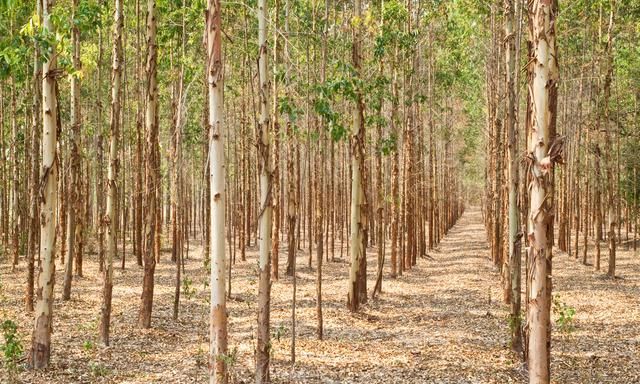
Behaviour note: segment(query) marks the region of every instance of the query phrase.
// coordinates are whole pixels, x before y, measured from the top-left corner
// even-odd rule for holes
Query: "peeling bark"
[[[58,132],[58,113],[56,89],[56,58],[55,47],[51,47],[53,51],[49,56],[49,60],[43,63],[42,94],[42,116],[43,120],[42,149],[42,175],[39,188],[41,237],[40,252],[42,259],[38,276],[37,299],[35,309],[35,325],[32,337],[32,344],[29,356],[29,366],[35,369],[43,369],[49,366],[51,351],[52,314],[53,300],[53,291],[55,280],[55,241],[56,217],[58,173],[57,156],[56,151]],[[54,0],[46,0],[43,4],[43,20],[42,25],[45,31],[53,32],[53,25],[50,17],[54,4]]]

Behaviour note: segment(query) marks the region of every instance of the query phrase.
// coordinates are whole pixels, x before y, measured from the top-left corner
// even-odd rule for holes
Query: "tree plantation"
[[[640,383],[640,2],[635,0],[0,0],[0,383],[253,383]]]

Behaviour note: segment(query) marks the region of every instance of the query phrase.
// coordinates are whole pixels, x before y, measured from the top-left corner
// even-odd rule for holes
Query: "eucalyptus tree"
[[[41,54],[39,42],[33,38],[34,53],[33,64],[33,84],[31,138],[30,137],[31,161],[29,173],[29,190],[35,190],[39,177],[39,168],[38,164],[39,156],[40,136],[41,132],[40,127],[42,122],[41,117],[41,106],[42,92],[41,94],[42,82],[41,80],[42,72]],[[35,258],[38,246],[38,200],[36,194],[30,192],[29,197],[29,227],[27,241],[27,274],[25,302],[26,310],[30,312],[34,310],[34,292]],[[35,13],[40,19],[42,14],[42,0],[37,0]]]
[[[361,90],[356,90],[354,100],[356,105],[353,111],[353,125],[351,133],[351,138],[353,150],[351,156],[351,176],[350,241],[350,256],[351,262],[349,280],[347,306],[352,311],[358,311],[360,304],[366,300],[366,253],[364,241],[364,227],[366,223],[365,211],[363,206],[365,202],[363,180],[365,154],[364,149],[365,134],[364,125],[364,105]],[[362,18],[361,0],[355,0],[354,7],[354,13],[352,21],[352,34],[353,38],[352,61],[355,79],[359,79],[361,72],[361,38]]]
[[[116,222],[118,215],[116,200],[117,200],[117,184],[120,161],[118,154],[118,144],[120,128],[121,98],[122,67],[123,63],[122,35],[123,31],[123,7],[122,0],[114,0],[114,18],[111,86],[111,107],[108,176],[107,184],[108,188],[106,206],[106,210],[103,221],[106,228],[106,241],[107,245],[105,265],[103,275],[103,291],[100,327],[100,339],[105,345],[109,345],[110,325],[113,279],[113,261],[117,251],[117,241]]]
[[[399,109],[400,101],[398,81],[398,69],[400,58],[400,51],[405,39],[401,29],[403,24],[408,16],[406,9],[403,4],[395,0],[385,3],[382,10],[384,21],[381,30],[381,35],[376,48],[376,53],[381,53],[381,49],[388,48],[390,57],[389,64],[391,73],[390,90],[391,107],[389,121],[389,137],[385,146],[390,153],[391,163],[391,201],[390,218],[391,224],[390,233],[391,247],[390,251],[391,277],[395,278],[403,273],[398,259],[399,247],[399,238],[401,214],[400,203],[400,152],[398,147],[400,138],[399,128]]]
[[[280,38],[281,30],[279,25],[280,15],[280,0],[275,0],[273,16],[273,61],[271,64],[274,69],[273,72],[272,96],[273,100],[271,126],[272,130],[271,134],[273,139],[272,152],[272,186],[271,195],[273,216],[272,214],[271,253],[271,278],[276,281],[279,279],[279,250],[280,228],[281,216],[280,197],[281,193],[280,178],[280,130],[278,100],[279,96],[278,89],[279,77],[283,77],[279,74],[280,48]]]
[[[415,56],[417,51],[416,44],[411,44],[405,51],[405,59],[403,67],[404,96],[405,102],[404,108],[403,131],[403,146],[402,150],[403,154],[402,175],[403,181],[402,192],[402,225],[406,233],[406,242],[401,255],[401,264],[405,270],[410,270],[412,267],[416,242],[414,230],[415,224],[415,214],[411,211],[415,204],[414,198],[415,193],[412,191],[415,185],[414,165],[415,149],[414,139],[415,134],[414,125],[415,117],[414,113],[415,109],[413,75],[416,68]],[[405,27],[406,39],[410,41],[413,40],[414,33],[413,28],[413,0],[407,0],[406,5],[407,18]]]
[[[80,153],[81,131],[80,86],[79,74],[81,70],[80,51],[80,29],[77,23],[74,22],[72,28],[72,57],[74,73],[71,76],[71,125],[72,127],[70,143],[71,147],[69,177],[69,203],[70,207],[67,209],[66,228],[66,243],[67,253],[63,285],[63,292],[62,296],[63,300],[69,300],[71,291],[73,264],[75,253],[79,251],[76,245],[76,232],[77,226],[81,227],[82,194],[80,173],[81,169],[81,158]],[[72,18],[76,20],[78,11],[78,0],[73,0],[72,5]],[[81,238],[81,229],[78,234]]]
[[[532,76],[530,91],[531,102],[535,107],[531,116],[531,126],[527,159],[530,190],[529,213],[529,258],[530,268],[527,317],[529,330],[528,351],[529,383],[534,384],[550,383],[550,334],[551,330],[550,317],[552,283],[551,278],[553,234],[553,221],[551,216],[554,208],[553,189],[553,176],[554,166],[560,158],[562,150],[562,141],[552,135],[555,128],[558,73],[555,31],[555,20],[557,13],[557,1],[534,0],[529,6],[533,55],[531,60]]]
[[[44,54],[42,85],[42,116],[43,120],[42,145],[42,171],[41,182],[40,219],[41,230],[40,237],[40,254],[42,259],[38,279],[37,299],[35,309],[35,324],[32,336],[32,343],[29,355],[29,365],[36,369],[43,369],[48,367],[50,362],[54,276],[55,266],[55,236],[56,221],[58,170],[57,154],[58,110],[56,91],[56,73],[57,59],[56,44],[50,44]],[[42,31],[50,42],[55,33],[51,17],[55,0],[44,0],[42,7]]]
[[[270,383],[269,369],[270,355],[270,298],[271,288],[270,273],[271,265],[272,207],[271,191],[272,185],[272,167],[270,147],[269,86],[269,79],[267,61],[268,48],[267,43],[267,17],[268,13],[266,0],[258,0],[257,14],[258,22],[258,77],[259,109],[257,151],[258,149],[260,201],[258,214],[259,226],[259,255],[258,266],[259,270],[258,293],[258,320],[256,362],[256,384]]]
[[[9,76],[10,96],[10,110],[11,132],[11,137],[9,155],[9,166],[11,169],[11,181],[12,187],[9,192],[10,210],[9,208],[10,226],[9,230],[11,234],[12,262],[12,268],[15,269],[18,264],[19,260],[20,245],[19,241],[20,207],[20,164],[19,149],[18,126],[18,117],[16,91],[16,76],[13,70]],[[13,16],[10,21],[10,34],[13,40],[15,26]],[[15,5],[10,8],[15,10]]]
[[[616,4],[616,0],[610,0],[610,5],[609,21],[607,31],[607,41],[604,56],[605,65],[604,66],[605,73],[603,87],[604,121],[604,145],[606,184],[607,192],[607,215],[608,229],[607,236],[609,252],[607,276],[615,278],[616,258],[616,228],[617,224],[616,203],[616,192],[617,192],[614,167],[612,137],[610,123],[611,114],[609,102],[611,97],[611,87],[613,75],[613,51]]]
[[[390,223],[391,257],[391,278],[396,278],[398,274],[398,248],[400,221],[400,164],[398,147],[400,136],[398,128],[399,120],[398,68],[400,64],[400,51],[406,46],[405,41],[409,41],[408,34],[403,31],[403,26],[407,24],[408,13],[405,4],[396,0],[380,2],[378,34],[374,43],[371,61],[378,64],[378,74],[372,81],[372,92],[368,92],[371,99],[372,115],[369,119],[375,122],[377,139],[376,152],[376,162],[377,232],[378,258],[377,275],[372,297],[382,292],[382,283],[385,260],[385,216],[387,203],[385,189],[383,157],[390,161],[391,177],[391,189],[389,199],[388,219]],[[390,101],[390,113],[385,113],[385,104]],[[388,126],[386,133],[383,126]]]
[[[183,168],[184,164],[183,147],[183,138],[187,116],[187,96],[189,86],[185,86],[186,67],[187,33],[186,15],[187,11],[187,1],[183,0],[180,12],[181,21],[180,50],[179,58],[180,58],[179,72],[174,84],[172,95],[173,113],[173,121],[171,133],[171,154],[170,197],[172,248],[172,258],[176,267],[173,312],[174,321],[178,319],[181,287],[181,272],[184,262],[183,257],[185,242],[184,225],[186,220],[184,213],[184,185]]]
[[[382,285],[384,264],[385,252],[384,227],[384,205],[385,201],[384,196],[383,176],[384,170],[382,164],[383,142],[383,129],[384,119],[382,116],[382,110],[384,102],[384,92],[382,88],[377,92],[377,96],[374,100],[374,108],[377,119],[376,126],[377,145],[376,148],[376,195],[377,199],[376,216],[377,224],[375,236],[378,248],[377,253],[377,263],[376,282],[372,294],[372,299],[377,294],[382,293]],[[379,53],[373,56],[379,60],[377,84],[386,83],[384,76],[384,64],[383,55],[380,49],[375,52]],[[384,35],[384,2],[381,2],[379,12],[379,29],[376,44],[380,41]]]
[[[296,334],[296,312],[297,296],[296,256],[297,250],[296,227],[298,219],[298,210],[299,204],[297,192],[297,182],[295,162],[298,149],[296,143],[296,136],[294,128],[296,116],[296,110],[292,107],[290,87],[291,88],[289,71],[286,71],[284,80],[285,94],[280,106],[285,118],[285,129],[287,141],[287,158],[286,162],[287,184],[287,202],[286,206],[287,226],[287,236],[288,248],[286,274],[292,276],[293,280],[292,284],[291,329],[291,363],[295,364]],[[289,13],[290,5],[289,0],[285,0],[284,11],[285,15],[284,28],[285,34],[289,36]],[[285,40],[283,50],[284,58],[289,60],[289,42]]]
[[[141,299],[141,305],[139,315],[139,325],[143,328],[149,328],[151,324],[151,317],[153,301],[155,267],[159,251],[158,214],[160,207],[158,196],[161,185],[159,165],[160,161],[158,145],[159,126],[158,115],[158,103],[157,56],[158,52],[156,39],[157,29],[156,0],[147,0],[147,47],[145,92],[146,102],[145,116],[146,140],[146,162],[145,166],[146,178],[145,188],[146,200],[146,224],[143,289]]]
[[[211,221],[210,234],[211,243],[210,250],[211,269],[210,284],[210,330],[209,376],[211,384],[220,383],[225,384],[228,378],[226,365],[227,343],[227,317],[225,287],[225,200],[226,196],[225,185],[224,134],[225,133],[223,92],[224,86],[224,72],[222,56],[222,39],[221,4],[220,0],[208,0],[205,31],[207,54],[207,69],[209,132],[209,155],[210,159],[209,168],[210,172],[209,181],[211,187],[210,208]]]
[[[520,352],[522,348],[521,331],[521,249],[522,245],[521,241],[522,235],[520,231],[520,213],[518,205],[519,175],[519,159],[517,146],[518,140],[516,124],[516,59],[517,55],[516,48],[516,41],[519,28],[515,26],[516,22],[515,2],[511,0],[504,0],[505,55],[507,103],[506,110],[506,126],[508,141],[508,243],[509,257],[504,259],[508,260],[504,273],[509,274],[504,281],[509,281],[508,287],[511,292],[505,292],[505,297],[510,297],[511,346],[516,352]]]

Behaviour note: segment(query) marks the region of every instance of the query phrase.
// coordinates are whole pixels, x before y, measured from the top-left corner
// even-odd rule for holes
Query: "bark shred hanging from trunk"
[[[551,329],[550,318],[552,283],[551,279],[552,267],[553,223],[553,169],[555,164],[561,160],[562,140],[552,136],[555,130],[555,125],[558,71],[556,59],[555,26],[556,4],[554,0],[534,0],[530,5],[529,10],[532,28],[533,50],[534,54],[532,62],[533,74],[530,89],[533,108],[531,130],[527,157],[530,195],[529,208],[529,262],[528,323],[529,332],[528,349],[529,383],[534,384],[547,384],[550,380],[550,333]]]

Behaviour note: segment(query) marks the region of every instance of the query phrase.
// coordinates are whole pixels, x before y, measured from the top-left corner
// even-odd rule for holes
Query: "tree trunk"
[[[52,51],[47,61],[43,62],[43,71],[42,90],[43,96],[42,105],[43,109],[42,175],[40,182],[42,194],[40,201],[40,217],[41,233],[40,252],[42,259],[38,279],[37,299],[35,313],[35,325],[32,337],[32,344],[29,356],[29,365],[35,369],[43,369],[49,366],[51,347],[53,293],[55,269],[55,239],[57,195],[57,164],[56,157],[57,135],[57,115],[56,80],[55,76],[56,66],[56,60],[55,47],[51,47]],[[50,15],[54,6],[54,0],[46,0],[43,4],[42,28],[49,33],[54,33]]]
[[[12,169],[12,188],[10,192],[11,197],[10,214],[12,257],[12,271],[14,271],[19,261],[20,243],[19,245],[20,231],[20,211],[19,206],[20,168],[20,163],[18,147],[17,104],[16,100],[15,77],[12,73],[10,80],[11,115],[10,117],[11,123],[11,135],[10,162]],[[11,29],[14,27],[11,24]]]
[[[505,0],[504,4],[505,12],[505,30],[506,40],[505,48],[507,95],[507,110],[506,127],[508,138],[508,157],[509,161],[508,168],[509,181],[508,190],[508,233],[509,263],[506,269],[510,280],[510,304],[511,348],[518,353],[522,351],[521,318],[521,250],[520,213],[518,203],[519,173],[519,165],[520,161],[517,148],[518,138],[516,124],[516,87],[514,79],[516,75],[516,38],[514,28],[514,23],[516,19],[514,9],[514,0]]]
[[[323,253],[324,249],[323,245],[323,198],[322,193],[323,177],[321,163],[323,158],[323,154],[320,147],[322,138],[322,132],[320,132],[316,154],[315,168],[316,178],[315,198],[316,202],[315,207],[315,222],[316,256],[316,306],[317,328],[316,333],[319,340],[323,340],[323,326],[322,303],[322,271]]]
[[[136,180],[135,209],[136,225],[134,231],[134,249],[137,265],[142,267],[143,263],[143,230],[144,226],[143,213],[143,188],[144,190],[143,177],[144,172],[143,157],[143,96],[142,81],[138,81],[136,88],[136,168],[135,174]],[[141,46],[140,19],[140,0],[136,0],[136,42],[137,46]],[[142,79],[143,75],[141,54],[136,55],[137,76]]]
[[[226,363],[227,345],[227,316],[225,290],[225,212],[224,129],[223,79],[224,74],[222,56],[222,42],[221,5],[220,0],[209,0],[206,22],[208,96],[210,142],[210,175],[211,195],[210,199],[211,213],[211,237],[210,316],[210,338],[209,375],[211,384],[221,383],[225,384],[228,379]]]
[[[610,0],[611,11],[609,20],[607,45],[605,50],[606,72],[604,82],[604,98],[603,102],[604,106],[604,134],[605,138],[604,142],[605,170],[606,174],[608,231],[607,236],[609,253],[608,268],[607,275],[612,278],[615,278],[616,255],[616,228],[617,224],[616,203],[616,198],[615,194],[617,189],[615,186],[614,165],[611,152],[613,151],[610,128],[610,114],[609,101],[611,93],[611,86],[613,74],[613,36],[614,20],[616,4],[616,0]]]
[[[376,218],[377,224],[375,237],[377,244],[377,265],[376,280],[372,294],[372,298],[375,298],[376,294],[382,293],[382,287],[384,263],[385,240],[384,237],[384,200],[383,175],[384,173],[382,160],[383,144],[383,126],[382,118],[376,125],[377,146],[375,150],[376,156],[376,195],[377,199],[376,204]],[[381,119],[383,106],[383,96],[378,96],[376,102],[376,113]],[[380,57],[379,68],[379,75],[382,79],[384,75],[384,61]],[[384,13],[381,7],[380,18],[380,28],[381,34],[384,27]]]
[[[113,263],[117,250],[117,229],[116,221],[118,217],[118,213],[116,201],[117,197],[117,185],[119,168],[118,147],[118,139],[120,128],[120,112],[121,108],[120,93],[123,58],[122,50],[123,12],[122,0],[115,0],[114,5],[115,9],[114,16],[113,47],[111,84],[111,107],[108,179],[107,183],[108,187],[106,206],[103,222],[105,227],[107,249],[103,277],[103,291],[100,330],[100,338],[103,343],[108,346],[110,342],[110,324],[113,278]]]
[[[183,167],[182,158],[182,134],[183,128],[186,122],[187,92],[184,85],[186,52],[186,19],[183,11],[182,18],[181,55],[180,73],[177,82],[177,92],[176,96],[177,102],[175,110],[174,123],[174,131],[172,142],[172,163],[171,186],[172,190],[170,194],[171,201],[172,249],[172,259],[175,263],[176,269],[176,275],[174,299],[173,316],[174,320],[178,320],[180,296],[181,274],[181,264],[184,245],[183,226],[183,182],[182,171]],[[186,0],[183,1],[182,7],[186,9]]]
[[[2,233],[2,243],[3,249],[7,249],[9,238],[9,224],[8,215],[9,209],[7,171],[8,173],[6,166],[8,162],[6,156],[7,152],[7,147],[5,143],[4,114],[4,100],[5,98],[3,92],[4,81],[0,81],[0,177],[2,196],[0,196],[0,211],[2,215],[0,218],[0,230]]]
[[[104,190],[100,186],[96,186],[96,209],[98,233],[98,256],[99,272],[103,272],[104,262],[104,256],[105,252],[104,247],[105,234],[103,222],[103,216],[105,207],[104,198]],[[103,181],[104,173],[104,138],[102,113],[103,109],[101,98],[98,98],[96,105],[97,133],[96,141],[97,163],[96,178]],[[98,28],[98,58],[96,66],[96,78],[98,89],[101,89],[102,81],[102,71],[103,45],[102,28]],[[99,5],[103,5],[101,0]]]
[[[398,146],[399,134],[397,126],[398,102],[397,77],[396,59],[398,52],[397,45],[394,54],[394,58],[391,63],[392,71],[391,90],[392,94],[390,123],[390,133],[395,143],[391,157],[391,237],[391,253],[390,257],[391,269],[391,278],[397,278],[398,272],[402,272],[398,265],[399,227],[400,218],[399,171],[399,155]]]
[[[428,83],[429,105],[429,114],[428,118],[429,132],[429,147],[428,170],[428,186],[429,206],[428,211],[429,233],[428,250],[433,250],[436,245],[435,236],[435,174],[435,166],[434,153],[435,149],[434,142],[434,123],[433,110],[435,102],[434,98],[435,62],[433,55],[432,43],[433,39],[430,32],[429,58]]]
[[[267,0],[258,0],[257,16],[259,25],[258,34],[259,60],[258,58],[259,78],[260,114],[258,126],[258,141],[257,139],[260,189],[260,202],[258,216],[260,229],[259,238],[259,264],[258,319],[256,368],[256,384],[266,384],[270,382],[269,365],[271,349],[270,336],[270,295],[271,283],[270,278],[271,260],[270,256],[272,229],[272,163],[270,157],[269,88],[267,57]]]
[[[594,167],[595,173],[594,187],[595,191],[594,202],[594,209],[596,218],[595,223],[595,241],[594,239],[595,247],[594,268],[595,272],[600,270],[601,254],[601,247],[600,243],[602,239],[602,223],[603,219],[602,206],[602,193],[601,158],[602,152],[599,145],[595,145]]]
[[[147,0],[147,48],[146,71],[146,90],[145,94],[146,100],[145,123],[147,137],[146,141],[146,184],[145,188],[146,202],[146,222],[143,288],[139,318],[139,325],[143,328],[150,328],[153,299],[155,267],[159,249],[158,232],[158,215],[159,207],[158,196],[161,185],[158,175],[159,171],[157,167],[160,162],[157,158],[158,150],[158,95],[157,72],[157,54],[156,35],[157,31],[156,8],[155,0]]]
[[[274,281],[279,280],[279,250],[280,216],[281,211],[280,202],[280,181],[279,158],[280,146],[278,108],[278,82],[277,73],[273,73],[273,106],[272,129],[273,144],[272,157],[272,204],[273,218],[271,240],[272,245],[271,254],[271,276]],[[278,23],[280,2],[276,0],[274,10],[274,28],[273,67],[277,69],[279,58],[279,38],[280,32]]]
[[[36,189],[38,185],[39,171],[38,165],[40,144],[39,135],[41,132],[40,126],[41,122],[41,116],[42,84],[40,80],[42,75],[42,65],[40,61],[40,53],[37,41],[34,45],[33,89],[33,102],[32,100],[33,113],[31,137],[31,161],[29,175],[29,190],[32,191]],[[38,240],[38,201],[36,193],[29,193],[29,225],[27,255],[27,277],[25,301],[26,310],[30,312],[34,310],[34,261],[36,256]],[[42,15],[42,2],[37,0],[36,13],[40,18]],[[0,112],[0,119],[2,115]]]
[[[363,186],[364,168],[364,147],[365,143],[364,120],[364,106],[361,91],[357,88],[355,99],[356,104],[353,114],[353,123],[351,143],[352,147],[351,221],[350,226],[350,251],[351,263],[349,279],[349,289],[347,305],[352,312],[358,311],[360,303],[366,300],[366,290],[362,296],[363,289],[362,285],[366,280],[366,250],[363,243],[366,222],[364,206],[365,202]],[[359,22],[352,25],[353,38],[352,56],[356,79],[360,76],[361,68],[361,55],[360,51],[361,37]],[[355,0],[354,18],[358,20],[361,16],[361,0]]]
[[[533,384],[544,384],[550,382],[550,313],[552,284],[551,280],[553,229],[553,166],[561,155],[562,143],[551,136],[555,123],[556,114],[554,109],[556,93],[553,88],[557,87],[558,73],[556,58],[555,27],[556,1],[535,0],[530,5],[529,11],[531,20],[534,54],[532,63],[533,69],[533,77],[531,87],[531,97],[534,108],[528,155],[529,167],[530,200],[529,221],[529,259],[530,267],[528,303],[529,340],[528,344],[529,382]]]
[[[286,206],[287,210],[287,241],[288,245],[287,268],[286,272],[288,276],[292,276],[292,294],[291,317],[291,347],[290,352],[291,364],[295,364],[296,336],[296,304],[297,296],[296,255],[297,251],[296,228],[298,203],[297,192],[296,156],[297,148],[296,137],[289,114],[285,116],[286,122],[287,148],[287,202]],[[285,35],[289,36],[289,1],[285,0],[285,26],[284,24]],[[289,83],[289,72],[285,72],[285,97],[290,102]],[[289,56],[288,45],[288,41],[285,40],[283,50],[285,60]]]
[[[78,76],[73,75],[71,78],[71,123],[72,129],[70,142],[71,146],[71,159],[69,181],[69,198],[67,212],[67,221],[66,240],[67,254],[65,267],[62,300],[70,300],[74,255],[76,250],[75,245],[76,220],[81,220],[79,214],[81,211],[81,191],[79,178],[81,170],[79,146],[81,131],[80,102],[80,86]],[[74,24],[72,33],[73,66],[75,71],[80,71],[80,34],[78,26]],[[73,0],[73,14],[77,13],[78,0]]]

